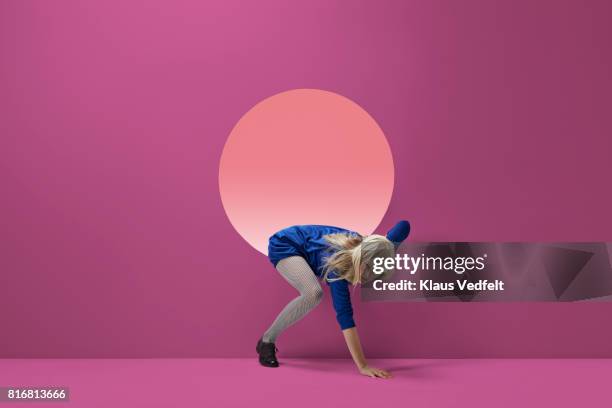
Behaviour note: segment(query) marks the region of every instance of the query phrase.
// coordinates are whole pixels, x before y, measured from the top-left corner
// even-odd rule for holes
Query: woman
[[[386,371],[369,366],[363,353],[353,317],[349,286],[369,281],[373,276],[372,269],[374,258],[395,256],[395,250],[407,237],[411,228],[407,221],[400,221],[388,232],[386,237],[379,235],[362,236],[352,231],[336,227],[316,225],[305,225],[289,227],[278,232],[270,238],[268,255],[270,260],[283,277],[299,292],[299,296],[287,304],[259,341],[256,348],[259,355],[259,362],[265,367],[278,367],[275,342],[278,336],[290,326],[302,318],[321,302],[323,291],[317,278],[322,278],[329,285],[337,320],[343,333],[349,351],[360,373],[372,377],[389,378],[390,374]]]

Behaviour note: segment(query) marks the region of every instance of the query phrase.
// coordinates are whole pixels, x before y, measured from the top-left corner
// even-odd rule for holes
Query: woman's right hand
[[[364,367],[359,369],[360,373],[363,375],[368,376],[374,378],[379,378],[388,379],[392,377],[390,373],[384,370],[371,367],[367,366]]]

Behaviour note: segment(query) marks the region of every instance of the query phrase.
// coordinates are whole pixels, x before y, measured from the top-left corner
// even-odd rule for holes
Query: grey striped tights
[[[277,337],[286,329],[301,319],[321,302],[323,292],[317,277],[304,258],[298,256],[294,256],[283,259],[277,263],[276,268],[285,279],[299,292],[300,295],[287,304],[262,337],[264,342],[275,342]]]

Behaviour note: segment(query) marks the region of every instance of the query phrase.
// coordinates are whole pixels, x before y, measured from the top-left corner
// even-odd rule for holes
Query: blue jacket
[[[321,276],[325,258],[329,256],[331,249],[324,236],[329,234],[344,233],[360,235],[352,231],[337,227],[318,225],[299,225],[286,228],[276,233],[269,239],[268,256],[274,267],[282,259],[292,256],[299,256],[304,258],[317,276]],[[342,330],[354,327],[353,311],[350,298],[349,282],[343,279],[326,283],[329,285],[337,320]],[[406,239],[410,231],[410,224],[406,221],[399,221],[387,234],[387,238],[395,244],[396,248]]]

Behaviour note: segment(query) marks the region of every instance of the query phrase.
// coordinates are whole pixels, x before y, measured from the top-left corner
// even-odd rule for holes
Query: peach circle
[[[318,224],[339,226],[364,234],[373,233],[387,210],[392,195],[394,182],[394,168],[391,150],[384,134],[374,119],[361,107],[347,98],[332,92],[314,89],[297,89],[276,94],[258,103],[241,118],[230,133],[221,156],[219,172],[219,186],[222,204],[233,227],[249,244],[262,253],[267,254],[268,238],[277,231],[289,226],[301,224]]]

